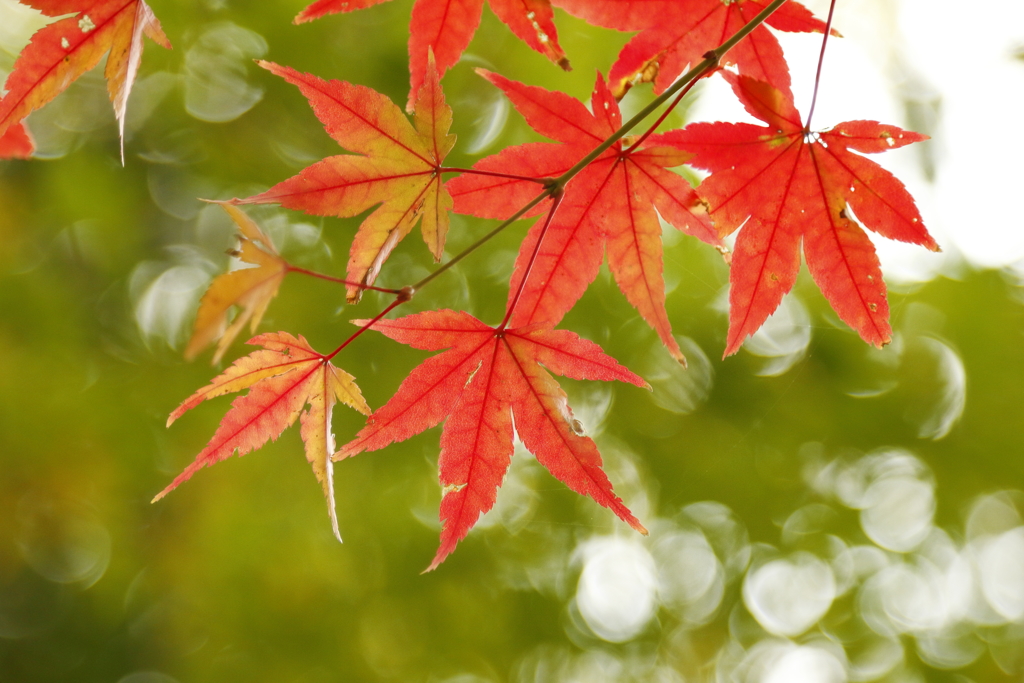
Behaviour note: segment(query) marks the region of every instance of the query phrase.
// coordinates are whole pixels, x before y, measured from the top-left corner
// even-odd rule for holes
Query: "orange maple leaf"
[[[260,65],[299,87],[332,138],[354,154],[333,156],[313,164],[296,175],[253,197],[233,200],[237,204],[275,203],[315,215],[353,216],[380,204],[362,223],[353,242],[348,263],[348,281],[371,286],[394,247],[420,222],[423,237],[435,259],[440,260],[447,234],[452,200],[440,176],[441,162],[455,144],[455,136],[447,134],[452,120],[451,109],[445,102],[436,69],[432,68],[415,104],[415,128],[389,98],[366,87],[339,81],[328,81],[262,60]],[[363,291],[357,283],[348,286],[348,301],[358,301]]]
[[[128,97],[138,71],[143,50],[142,35],[146,35],[163,47],[170,49],[171,45],[153,12],[143,0],[21,0],[49,17],[74,14],[41,28],[32,37],[29,44],[19,56],[4,86],[7,92],[0,101],[0,137],[34,110],[46,104],[80,76],[94,67],[106,52],[110,51],[105,70],[109,95],[119,124],[122,164],[125,115]]]
[[[336,449],[330,420],[334,403],[341,402],[364,414],[369,414],[370,410],[352,376],[331,364],[327,358],[314,350],[302,336],[296,338],[285,332],[263,334],[251,339],[246,343],[265,347],[235,361],[233,365],[183,402],[168,418],[168,427],[187,411],[206,400],[249,388],[248,393],[235,399],[211,440],[191,464],[154,498],[155,503],[199,470],[236,454],[243,455],[261,447],[270,439],[275,439],[301,415],[301,435],[305,445],[306,457],[323,489],[334,534],[341,541],[333,499],[333,469],[329,457]]]
[[[212,363],[216,364],[248,320],[250,324],[250,332],[254,333],[271,300],[276,296],[281,283],[289,270],[289,264],[280,257],[270,238],[240,209],[225,202],[211,202],[221,205],[239,227],[239,249],[230,253],[243,262],[257,267],[234,270],[216,277],[201,299],[192,335],[185,351],[185,358],[191,360],[213,341],[219,339]],[[240,306],[241,310],[230,325],[226,326],[227,313],[232,306]]]

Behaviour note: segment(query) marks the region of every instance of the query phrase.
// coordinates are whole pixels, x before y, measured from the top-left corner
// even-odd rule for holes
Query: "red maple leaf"
[[[251,339],[247,343],[265,347],[235,361],[233,365],[183,402],[168,418],[167,426],[205,400],[247,389],[248,393],[235,399],[210,441],[193,462],[152,500],[159,500],[202,468],[226,459],[237,452],[240,456],[262,447],[269,439],[275,439],[301,416],[301,435],[305,445],[306,456],[322,486],[335,536],[341,541],[334,505],[332,465],[329,458],[336,448],[330,422],[335,402],[342,402],[364,414],[371,412],[352,376],[332,365],[326,357],[316,352],[302,336],[296,338],[285,332],[263,334]]]
[[[110,51],[105,70],[109,94],[119,125],[122,142],[122,161],[124,124],[127,101],[141,61],[144,34],[166,49],[171,47],[151,9],[141,0],[20,0],[50,17],[73,14],[43,27],[33,35],[29,44],[19,56],[4,86],[7,92],[0,102],[0,137],[32,111],[46,104],[84,73],[94,67],[106,52]]]
[[[410,30],[409,49],[411,88],[407,108],[411,110],[428,68],[428,55],[432,50],[441,74],[456,63],[471,40],[480,22],[484,0],[417,0],[413,8]],[[492,11],[526,44],[566,70],[570,69],[568,60],[558,43],[550,0],[488,0]],[[296,16],[295,23],[304,23],[329,14],[358,10],[378,4],[387,0],[317,0]]]
[[[696,123],[665,135],[665,141],[695,155],[690,164],[712,172],[698,188],[722,237],[740,228],[731,264],[730,325],[725,355],[736,352],[746,336],[754,333],[794,285],[799,270],[801,242],[810,273],[838,315],[867,341],[880,347],[891,340],[885,287],[874,246],[853,216],[881,236],[939,250],[924,226],[913,199],[899,180],[865,156],[924,140],[928,137],[872,121],[847,121],[826,132],[808,132],[791,98],[763,81],[723,72],[749,113],[768,124],[764,127],[746,123]]]
[[[662,135],[652,135],[634,148],[630,137],[615,143],[567,184],[562,201],[534,261],[533,256],[542,225],[537,222],[525,239],[517,259],[510,291],[510,300],[530,265],[531,277],[512,315],[511,324],[517,327],[538,323],[555,326],[595,278],[606,252],[611,270],[622,292],[658,334],[672,355],[683,360],[665,310],[660,216],[680,230],[715,245],[722,245],[692,187],[683,177],[666,169],[683,164],[691,156],[664,144]],[[534,129],[559,143],[530,143],[506,149],[475,164],[473,170],[549,179],[563,174],[623,125],[619,108],[599,74],[592,98],[592,114],[581,102],[565,94],[522,84],[482,70],[481,74],[504,91]],[[455,211],[486,218],[507,218],[540,192],[537,182],[464,173],[447,184],[455,202]]]
[[[440,511],[442,526],[440,546],[428,570],[436,568],[495,501],[513,452],[513,423],[521,441],[552,474],[576,492],[592,497],[640,532],[647,532],[614,493],[602,467],[601,457],[593,441],[582,434],[563,393],[548,371],[575,379],[618,380],[645,387],[647,383],[603,353],[598,346],[568,331],[532,326],[510,329],[489,326],[464,312],[440,310],[375,322],[373,328],[398,341],[422,350],[447,350],[424,361],[405,379],[394,396],[370,416],[367,425],[333,457],[337,460],[403,440],[444,421],[439,466],[443,495]]]
[[[423,237],[436,261],[441,258],[448,229],[451,200],[440,174],[441,162],[454,145],[456,137],[447,134],[451,123],[451,110],[445,102],[436,69],[432,68],[416,102],[414,124],[385,96],[369,88],[340,81],[328,81],[262,60],[259,65],[299,87],[330,135],[352,154],[328,157],[262,193],[233,203],[240,204],[274,203],[316,215],[354,216],[376,205],[381,205],[363,221],[352,244],[348,266],[349,281],[371,285],[392,250],[420,220]],[[349,301],[357,301],[363,290],[355,284],[348,287]]]
[[[770,4],[761,0],[580,0],[554,0],[556,5],[592,24],[624,31],[641,30],[623,49],[608,75],[611,91],[620,99],[633,84],[654,81],[655,93],[661,93],[689,68],[701,61],[709,46],[720,45]],[[726,54],[722,65],[736,65],[741,73],[769,82],[787,94],[790,90],[790,74],[778,41],[763,24]],[[764,23],[777,29],[790,32],[822,32],[826,25],[815,18],[803,5],[791,0],[773,13]]]

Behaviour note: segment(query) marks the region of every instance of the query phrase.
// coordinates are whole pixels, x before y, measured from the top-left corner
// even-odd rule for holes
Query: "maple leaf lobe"
[[[429,77],[431,53],[436,58],[439,75],[443,74],[458,62],[480,24],[484,0],[417,0],[413,5],[408,45],[410,80],[410,91],[406,109],[411,112],[425,79]],[[550,0],[487,0],[494,14],[531,48],[567,71],[571,69],[567,58],[559,44]],[[387,0],[317,0],[301,12],[295,19],[296,24],[303,23],[331,14],[364,9]]]
[[[18,123],[7,130],[0,138],[0,159],[27,159],[31,157],[35,149],[34,141],[27,127],[22,123]]]
[[[652,81],[656,93],[661,93],[685,71],[703,59],[708,46],[719,44],[742,27],[769,4],[760,0],[668,0],[639,3],[628,0],[554,0],[556,5],[591,24],[623,31],[640,31],[623,48],[608,74],[613,94],[620,99],[630,87]],[[800,4],[792,0],[778,9],[760,26],[721,58],[722,65],[737,65],[740,72],[768,81],[787,94],[790,90],[790,75],[780,45],[766,26],[790,32],[822,32],[826,26]]]

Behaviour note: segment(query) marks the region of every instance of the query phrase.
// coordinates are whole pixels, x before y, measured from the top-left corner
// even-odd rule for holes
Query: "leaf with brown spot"
[[[410,92],[407,109],[411,111],[423,84],[428,80],[433,69],[429,55],[433,53],[440,76],[456,64],[469,44],[481,20],[484,0],[416,0],[412,10],[409,45]],[[488,0],[492,12],[531,48],[566,70],[570,70],[569,61],[559,44],[550,0]],[[331,14],[354,11],[378,4],[387,0],[317,0],[296,16],[295,23],[304,23]]]
[[[73,14],[38,30],[17,59],[4,87],[7,92],[0,101],[0,138],[30,113],[46,104],[83,74],[93,68],[106,52],[110,52],[105,70],[109,94],[119,126],[123,154],[124,121],[128,97],[138,72],[143,49],[143,34],[169,50],[171,45],[152,11],[143,0],[21,0],[50,18]]]

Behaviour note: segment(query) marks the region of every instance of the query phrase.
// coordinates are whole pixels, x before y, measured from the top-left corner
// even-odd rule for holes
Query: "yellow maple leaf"
[[[231,253],[243,262],[257,266],[232,271],[216,277],[201,299],[192,335],[184,354],[186,359],[191,360],[214,341],[219,340],[212,362],[216,364],[248,320],[253,334],[271,300],[276,296],[280,285],[290,268],[289,264],[280,257],[270,238],[239,208],[224,202],[212,202],[221,205],[239,227],[239,248]],[[229,326],[227,323],[227,314],[233,305],[242,308]]]

